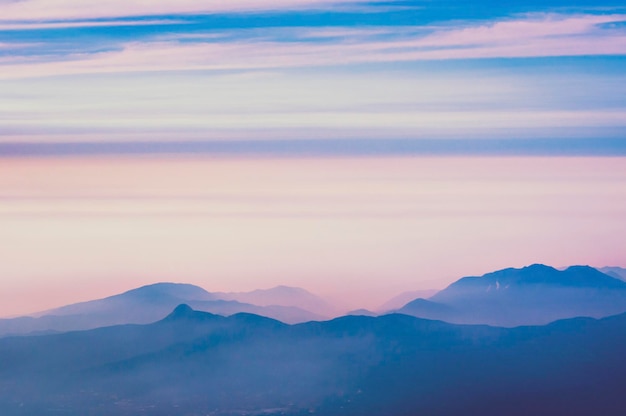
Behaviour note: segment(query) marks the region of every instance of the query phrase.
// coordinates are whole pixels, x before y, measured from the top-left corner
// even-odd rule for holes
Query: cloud
[[[0,51],[15,51],[17,50],[21,51],[25,48],[33,46],[37,44],[27,43],[21,43],[23,42],[17,43],[6,43],[0,42]]]
[[[0,101],[1,141],[50,140],[166,140],[204,140],[257,137],[274,138],[401,138],[478,136],[483,137],[550,137],[614,137],[626,127],[623,73],[584,73],[580,68],[563,78],[553,67],[546,72],[520,70],[499,61],[470,64],[395,65],[404,62],[514,57],[609,55],[626,55],[626,33],[623,26],[612,24],[626,20],[624,15],[575,15],[535,14],[502,20],[418,26],[271,27],[215,30],[193,23],[156,31],[119,30],[123,35],[110,35],[116,30],[90,31],[88,43],[78,34],[75,40],[61,33],[27,48],[0,51]]]
[[[214,0],[153,0],[149,1],[139,0],[103,0],[95,2],[88,2],[81,0],[23,0],[15,2],[0,4],[0,19],[7,22],[16,21],[35,21],[58,20],[91,19],[121,17],[169,15],[176,14],[206,14],[230,12],[269,11],[278,10],[316,9],[336,5],[367,3],[363,0],[241,0],[234,1]]]
[[[3,23],[0,19],[0,31],[27,30],[55,29],[74,28],[107,27],[142,26],[160,25],[181,24],[187,23],[183,20],[179,19],[145,19],[141,20],[117,20],[95,21],[92,20],[78,21],[44,22],[29,22]]]
[[[625,20],[626,15],[582,15],[578,16],[544,15],[530,15],[526,19],[498,21],[488,24],[463,28],[438,31],[421,40],[421,44],[425,46],[452,46],[475,45],[490,45],[523,43],[535,39],[544,39],[558,37],[564,37],[601,32],[597,25]]]
[[[228,39],[221,39],[210,32],[208,38],[184,33],[165,38],[129,41],[95,53],[82,52],[58,56],[50,55],[21,57],[14,55],[0,57],[1,78],[19,78],[69,74],[196,70],[230,70],[325,66],[386,62],[401,62],[427,60],[602,55],[626,55],[626,33],[623,29],[607,28],[607,24],[626,20],[626,15],[586,15],[574,16],[552,15],[534,15],[515,20],[506,20],[459,28],[441,27],[392,28],[388,27],[366,28],[310,28],[218,31]],[[319,37],[333,40],[320,42]]]
[[[535,137],[528,139],[478,139],[465,137],[461,139],[335,139],[302,139],[294,140],[293,136],[287,140],[274,139],[270,140],[223,140],[225,139],[197,141],[134,141],[116,142],[108,141],[75,143],[63,142],[0,143],[0,160],[4,158],[8,160],[18,157],[74,157],[97,156],[104,157],[126,155],[179,155],[230,157],[250,156],[259,157],[334,157],[401,156],[572,156],[578,157],[601,156],[626,157],[626,139],[582,139],[578,138],[558,139],[539,139]],[[0,201],[13,198],[5,194],[0,196]]]

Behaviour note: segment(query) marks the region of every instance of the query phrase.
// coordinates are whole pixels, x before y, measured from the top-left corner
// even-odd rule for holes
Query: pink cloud
[[[375,35],[381,30],[355,30],[319,31],[322,36],[337,35],[342,37],[333,44],[309,42],[268,40],[252,37],[236,41],[221,41],[213,39],[181,43],[175,39],[147,42],[132,42],[122,45],[120,50],[91,54],[77,54],[65,56],[56,61],[37,62],[37,58],[7,57],[0,59],[1,78],[19,78],[66,74],[210,69],[251,69],[334,65],[376,62],[511,57],[559,56],[626,54],[626,32],[600,30],[597,25],[626,19],[624,15],[585,16],[565,17],[550,15],[544,17],[502,22],[459,29],[439,28],[427,36],[406,35],[407,31],[401,31],[402,39],[378,40]],[[295,39],[319,36],[316,31],[306,27]]]
[[[87,2],[80,0],[24,0],[0,5],[0,12],[1,20],[11,21],[62,20],[82,19],[179,14],[194,14],[242,11],[255,11],[289,9],[307,9],[316,8],[339,4],[357,4],[364,0],[270,0],[240,0],[234,1],[212,0],[152,0],[148,2],[141,0],[106,0],[95,2]]]
[[[69,28],[99,27],[130,26],[162,25],[171,24],[182,24],[186,22],[182,20],[166,19],[153,19],[149,20],[128,20],[106,21],[83,21],[61,22],[31,22],[3,23],[0,19],[0,30],[6,31],[15,30],[33,30],[46,29]]]
[[[597,25],[626,19],[625,15],[586,15],[567,17],[556,15],[539,16],[534,19],[532,15],[528,20],[518,20],[502,21],[484,25],[459,29],[454,29],[439,31],[419,41],[421,46],[451,46],[474,45],[512,44],[525,42],[535,39],[544,39],[552,37],[564,37],[583,34],[593,34]]]

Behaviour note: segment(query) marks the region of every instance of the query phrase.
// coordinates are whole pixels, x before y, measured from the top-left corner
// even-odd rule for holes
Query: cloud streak
[[[622,71],[600,74],[591,61],[613,62],[611,72],[621,65],[613,56],[626,56],[626,14],[572,14],[538,11],[486,19],[452,20],[454,10],[436,20],[394,21],[398,14],[378,11],[372,15],[332,13],[321,27],[318,13],[285,11],[272,13],[237,13],[208,16],[199,14],[101,18],[94,20],[5,21],[0,46],[0,142],[23,141],[172,141],[175,136],[184,141],[258,139],[341,139],[497,137],[616,137],[622,135],[626,118]],[[561,63],[573,60],[586,67],[565,77],[554,73],[553,60],[529,59],[540,57],[558,58]],[[513,69],[544,62],[544,73]],[[189,1],[167,7],[199,7],[201,3]],[[54,11],[74,3],[60,2],[45,13]],[[254,1],[236,6],[256,7]],[[265,3],[270,8],[288,3]]]
[[[268,29],[261,36],[255,31],[224,31],[210,34],[209,39],[182,34],[166,39],[124,42],[108,50],[91,53],[79,53],[57,56],[0,56],[0,64],[3,69],[0,78],[19,78],[74,74],[196,70],[240,70],[361,64],[370,63],[433,60],[605,55],[626,55],[626,30],[606,26],[612,23],[626,20],[626,15],[585,15],[577,16],[545,15],[466,26],[462,28],[433,27],[399,30],[392,28],[337,28],[276,30]],[[321,38],[334,37],[332,42],[314,41]]]
[[[31,21],[89,19],[120,17],[153,16],[179,14],[206,14],[236,12],[250,12],[284,10],[295,10],[318,9],[336,5],[355,5],[368,2],[363,0],[240,0],[234,1],[212,0],[153,0],[148,2],[140,0],[104,0],[96,2],[87,2],[79,0],[23,0],[9,3],[0,4],[0,15],[4,21]]]
[[[280,157],[329,157],[412,156],[546,156],[577,157],[602,156],[619,156],[626,157],[626,140],[622,139],[508,139],[500,140],[488,139],[400,140],[386,139],[380,140],[275,140],[180,142],[128,142],[115,143],[107,142],[85,143],[0,143],[0,158],[31,157],[69,157],[139,155],[186,155]]]
[[[0,31],[18,31],[31,30],[54,29],[85,28],[108,27],[150,26],[159,25],[163,25],[182,24],[187,23],[183,20],[179,19],[144,19],[140,20],[112,20],[96,21],[92,20],[76,21],[42,22],[29,22],[3,23],[0,19]]]

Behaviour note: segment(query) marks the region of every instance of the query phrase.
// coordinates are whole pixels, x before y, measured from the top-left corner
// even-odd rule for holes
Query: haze
[[[0,165],[0,246],[3,256],[0,266],[2,315],[32,312],[77,301],[101,297],[158,281],[192,282],[212,291],[239,291],[285,284],[302,287],[329,298],[345,309],[360,307],[376,308],[389,298],[405,290],[440,288],[464,275],[477,274],[512,266],[517,267],[538,262],[559,265],[584,263],[597,266],[621,264],[626,233],[626,192],[626,164],[624,158],[472,157],[276,158],[216,157],[69,157],[61,158],[5,158]]]
[[[210,291],[246,291],[280,284],[303,287],[345,309],[376,308],[401,292],[441,288],[460,277],[537,263],[555,265],[625,266],[626,226],[626,10],[622,0],[550,0],[518,2],[440,0],[434,1],[302,0],[173,1],[103,0],[98,2],[25,0],[0,2],[0,316],[26,313],[110,295],[158,281],[195,283]]]

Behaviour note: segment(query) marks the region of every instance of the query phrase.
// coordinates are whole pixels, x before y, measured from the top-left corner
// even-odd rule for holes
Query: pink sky
[[[376,307],[403,290],[440,287],[459,277],[539,262],[557,266],[578,264],[626,266],[622,249],[626,244],[626,161],[622,158],[310,158],[258,159],[246,158],[93,158],[1,159],[0,170],[0,316],[25,313],[113,294],[147,283],[169,281],[196,283],[210,291],[249,290],[283,284],[300,286],[336,300],[345,308]]]

